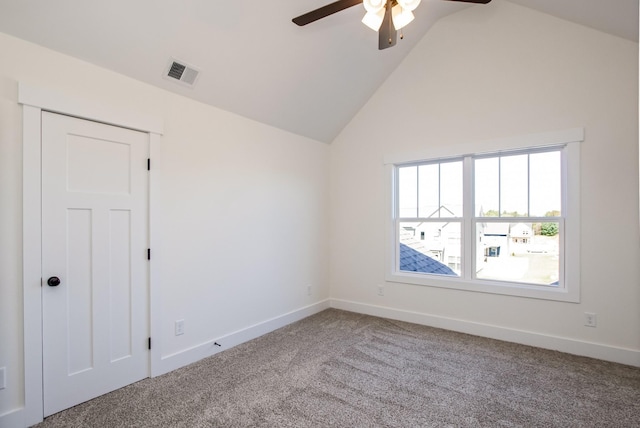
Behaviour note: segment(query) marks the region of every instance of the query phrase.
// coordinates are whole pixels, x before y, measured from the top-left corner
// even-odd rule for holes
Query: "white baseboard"
[[[331,299],[330,306],[334,308],[364,314],[434,327],[495,339],[578,355],[613,362],[640,367],[640,351],[595,343],[525,331],[455,319],[409,311],[337,299]]]
[[[24,408],[14,410],[10,411],[1,415],[0,416],[0,427],[5,428],[24,428],[26,425],[25,421]]]
[[[197,361],[261,336],[292,323],[300,320],[329,308],[331,303],[327,299],[324,300],[248,327],[173,354],[162,357],[159,363],[155,365],[152,373],[152,377],[164,374]],[[218,343],[223,346],[214,345]]]

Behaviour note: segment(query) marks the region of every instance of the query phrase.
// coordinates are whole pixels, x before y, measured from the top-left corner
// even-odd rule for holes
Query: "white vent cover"
[[[191,87],[195,84],[200,72],[198,69],[184,62],[172,58],[169,61],[163,76],[165,79],[180,83],[186,86]]]

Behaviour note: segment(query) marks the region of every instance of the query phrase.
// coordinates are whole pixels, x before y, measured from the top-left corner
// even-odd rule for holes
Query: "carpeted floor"
[[[147,379],[49,417],[39,427],[405,427],[640,427],[640,369],[617,364],[421,326],[330,309],[261,337],[186,367],[153,379]]]

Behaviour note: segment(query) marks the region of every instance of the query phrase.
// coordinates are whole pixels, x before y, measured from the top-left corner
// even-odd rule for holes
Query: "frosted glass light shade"
[[[363,23],[373,30],[377,32],[380,28],[382,24],[384,17],[385,11],[384,7],[375,13],[369,12],[368,11],[362,20]]]
[[[416,9],[419,4],[420,4],[421,0],[397,0],[397,3],[401,6],[403,10],[410,11],[412,11]]]
[[[403,10],[401,6],[397,5],[392,8],[392,18],[393,24],[396,30],[398,30],[402,28],[411,22],[415,17],[411,11],[405,9]]]
[[[363,4],[368,13],[376,13],[383,9],[386,3],[386,0],[363,0]]]

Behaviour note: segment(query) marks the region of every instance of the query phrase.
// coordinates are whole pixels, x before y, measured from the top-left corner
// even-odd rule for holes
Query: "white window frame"
[[[384,162],[387,180],[386,229],[386,257],[385,278],[388,282],[419,285],[469,291],[578,303],[580,299],[580,144],[584,139],[584,128],[574,128],[567,130],[521,136],[497,140],[485,141],[433,149],[412,155],[385,156]],[[559,225],[564,228],[560,243],[560,286],[554,287],[504,281],[494,281],[482,279],[473,279],[472,269],[475,240],[465,243],[473,234],[473,174],[466,173],[464,179],[464,215],[462,219],[462,237],[463,271],[460,277],[400,271],[399,266],[396,196],[397,192],[396,173],[398,166],[458,158],[464,158],[464,168],[472,171],[472,157],[483,155],[500,155],[520,151],[543,149],[562,146],[562,209],[564,221]],[[505,221],[507,218],[496,218],[495,221]]]

